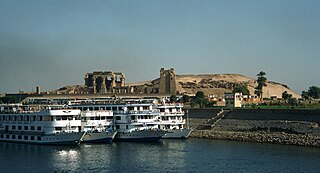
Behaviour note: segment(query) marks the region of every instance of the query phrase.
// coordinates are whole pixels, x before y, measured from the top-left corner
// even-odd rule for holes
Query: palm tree
[[[255,86],[255,94],[257,94],[258,98],[259,96],[262,101],[263,91],[263,87],[268,85],[266,83],[267,78],[263,76],[267,75],[266,74],[265,72],[261,71],[256,75],[257,77],[257,82],[258,84],[256,88]]]

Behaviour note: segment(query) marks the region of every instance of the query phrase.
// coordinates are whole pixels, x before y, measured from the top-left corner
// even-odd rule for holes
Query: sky
[[[320,1],[315,0],[177,0],[45,0],[0,0],[0,93],[14,93],[20,91],[35,91],[35,85],[46,91],[69,85],[84,85],[84,74],[95,71],[108,71],[123,72],[126,77],[126,82],[137,82],[156,79],[159,75],[160,68],[174,68],[177,74],[241,74],[255,79],[258,72],[264,71],[268,80],[285,84],[298,93],[312,86],[320,86],[320,9]]]

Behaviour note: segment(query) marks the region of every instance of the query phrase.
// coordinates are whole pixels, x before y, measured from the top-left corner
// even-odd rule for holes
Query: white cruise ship
[[[95,110],[89,111],[91,110],[81,111],[82,128],[86,133],[82,139],[82,142],[87,143],[112,143],[113,140],[117,132],[112,129],[113,123],[113,112],[109,110]]]
[[[13,105],[0,105],[0,141],[11,142],[16,142],[38,144],[65,145],[70,145],[79,144],[85,132],[81,132],[81,127],[80,110],[58,108],[52,109],[48,108],[43,110],[37,111],[30,111],[28,106],[24,106],[17,104]]]
[[[90,102],[82,103],[71,103],[67,106],[79,109],[83,111],[87,110],[94,111],[108,110],[113,111],[114,123],[112,127],[117,133],[114,139],[116,141],[156,141],[161,139],[163,135],[165,135],[166,131],[158,129],[158,127],[160,124],[159,118],[160,113],[158,109],[153,109],[152,103],[128,102],[104,103],[98,101],[94,101],[91,105]]]
[[[184,119],[185,112],[183,109],[183,104],[181,103],[167,103],[163,102],[163,103],[157,105],[157,108],[160,112],[161,119],[159,127],[160,129],[168,131],[163,137],[164,138],[182,138],[187,139],[189,136],[192,130],[187,126],[188,127],[185,127],[186,123],[186,119]]]

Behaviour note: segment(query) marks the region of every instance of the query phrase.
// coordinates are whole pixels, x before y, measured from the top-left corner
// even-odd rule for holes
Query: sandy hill
[[[182,93],[191,93],[189,94],[195,93],[200,90],[206,93],[206,94],[221,95],[226,92],[230,92],[237,85],[242,84],[246,84],[251,94],[254,94],[254,89],[257,85],[256,80],[239,74],[206,74],[202,75],[177,75],[177,90]],[[291,90],[287,85],[282,84],[270,81],[267,81],[267,86],[263,88],[264,91],[263,96],[268,98],[272,96],[276,96],[281,99],[283,91],[286,91],[294,97],[296,98],[300,98],[300,95]]]
[[[199,91],[203,91],[207,95],[213,95],[222,96],[226,92],[231,92],[235,86],[243,84],[247,85],[249,90],[252,95],[254,94],[254,89],[257,85],[256,80],[239,74],[202,74],[198,75],[176,75],[176,88],[178,93],[183,94],[188,94],[192,95]],[[263,97],[268,98],[272,96],[276,96],[281,99],[283,91],[287,91],[290,95],[291,93],[294,98],[300,98],[301,96],[293,91],[286,85],[270,81],[267,81],[267,85],[264,89]],[[131,83],[125,84],[134,87],[137,93],[141,93],[146,92],[151,93],[154,88],[159,88],[160,79],[159,78],[149,81],[139,82],[135,83]],[[66,86],[54,91],[49,91],[52,93],[65,94],[86,93],[86,88],[82,85],[76,85],[74,86]]]

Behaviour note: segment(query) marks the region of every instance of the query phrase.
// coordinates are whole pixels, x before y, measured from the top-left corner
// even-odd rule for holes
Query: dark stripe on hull
[[[42,145],[76,145],[80,144],[80,141],[76,140],[78,141],[68,141],[52,142],[39,142],[25,141],[21,141],[5,140],[0,140],[0,142],[13,143],[31,144]]]
[[[81,142],[83,143],[112,143],[112,138],[104,138],[102,139],[89,140],[85,140]]]
[[[155,142],[160,140],[162,138],[160,137],[150,137],[146,138],[115,138],[114,141],[125,142]]]

